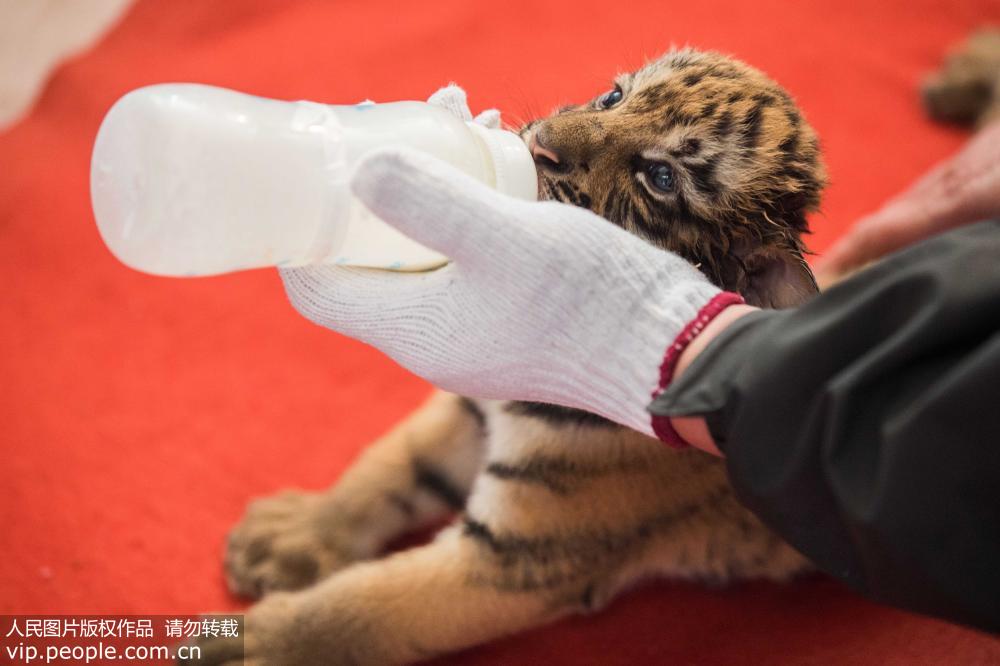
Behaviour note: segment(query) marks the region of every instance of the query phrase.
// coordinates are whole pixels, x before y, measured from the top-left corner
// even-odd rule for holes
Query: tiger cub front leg
[[[392,431],[369,447],[329,491],[316,493],[289,491],[250,503],[243,519],[230,533],[225,560],[228,585],[236,593],[256,598],[270,591],[304,588],[347,564],[375,556],[392,539],[404,533],[432,523],[461,508],[484,455],[484,416],[470,400],[438,391],[426,403]]]
[[[246,612],[243,640],[212,638],[201,640],[202,664],[331,665],[387,665],[408,663],[468,647],[540,624],[570,612],[564,604],[553,605],[545,596],[532,591],[501,590],[488,582],[499,575],[480,541],[468,536],[460,523],[443,530],[432,543],[378,559],[354,564],[307,589],[295,592],[271,594]]]

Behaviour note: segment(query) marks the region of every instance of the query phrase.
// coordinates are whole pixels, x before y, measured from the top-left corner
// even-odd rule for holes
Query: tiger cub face
[[[611,89],[585,104],[564,107],[549,117],[531,122],[520,131],[537,164],[540,196],[582,206],[658,246],[676,252],[699,267],[718,286],[741,293],[751,304],[767,307],[785,307],[799,303],[817,290],[802,253],[801,235],[807,231],[806,213],[816,208],[826,179],[816,136],[786,92],[763,73],[740,62],[715,53],[683,50],[671,52],[633,73],[618,76]]]

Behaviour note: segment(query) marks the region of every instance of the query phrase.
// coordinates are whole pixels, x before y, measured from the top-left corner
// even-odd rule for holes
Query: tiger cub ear
[[[801,304],[808,300],[819,291],[813,273],[804,259],[800,250],[784,248],[769,248],[742,258],[746,268],[746,282],[741,293],[748,304],[763,308],[777,309],[793,307]]]

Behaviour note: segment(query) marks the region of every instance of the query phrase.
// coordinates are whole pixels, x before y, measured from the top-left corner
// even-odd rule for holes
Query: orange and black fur
[[[748,578],[785,580],[809,567],[805,559],[775,536],[735,500],[722,461],[696,450],[673,451],[659,442],[584,412],[536,403],[481,401],[438,392],[420,409],[369,448],[329,491],[291,492],[252,503],[232,533],[226,555],[227,576],[233,591],[263,599],[247,614],[245,642],[220,639],[202,641],[206,663],[295,664],[383,664],[409,662],[457,650],[576,613],[597,611],[621,590],[653,575],[718,582]],[[817,206],[825,178],[815,135],[786,92],[757,70],[716,53],[675,51],[616,81],[613,89],[588,104],[566,108],[521,130],[539,165],[540,190],[545,196],[592,209],[609,221],[692,261],[713,281],[764,307],[794,306],[817,289],[802,256],[807,213]],[[453,514],[456,518],[428,544],[383,557],[385,544],[406,532],[435,524]]]

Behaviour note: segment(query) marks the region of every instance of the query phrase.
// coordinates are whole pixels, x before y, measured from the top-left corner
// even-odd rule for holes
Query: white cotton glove
[[[394,150],[374,153],[360,163],[352,180],[352,191],[379,217],[413,239],[451,258],[449,265],[423,274],[321,265],[280,271],[293,306],[311,321],[376,346],[407,369],[442,388],[474,397],[539,401],[583,409],[650,435],[653,431],[646,407],[658,385],[665,350],[718,292],[692,265],[631,235],[588,210],[556,202],[526,202],[502,195],[437,159],[414,151]]]
[[[486,109],[473,118],[467,103],[467,95],[463,88],[452,82],[447,86],[440,89],[428,98],[427,103],[444,108],[460,119],[466,121],[471,121],[490,129],[500,128],[500,112],[496,109]]]

